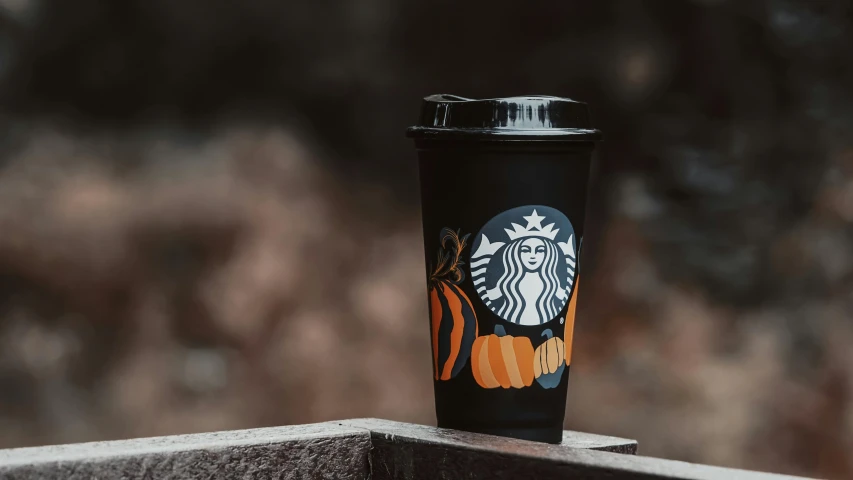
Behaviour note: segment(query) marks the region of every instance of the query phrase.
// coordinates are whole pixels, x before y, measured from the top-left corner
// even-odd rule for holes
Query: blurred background
[[[447,1],[95,0],[0,0],[0,448],[254,427],[368,416],[430,424],[434,419],[415,153],[403,130],[416,119],[421,96],[437,92],[479,97],[533,93],[567,96],[589,102],[606,140],[599,151],[583,264],[587,285],[580,300],[566,428],[637,438],[643,454],[727,466],[836,478],[853,476],[853,158],[853,6],[848,1],[780,0]]]

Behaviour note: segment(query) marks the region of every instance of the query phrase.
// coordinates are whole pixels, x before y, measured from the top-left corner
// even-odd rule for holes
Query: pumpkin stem
[[[444,227],[440,234],[440,242],[439,255],[437,264],[430,274],[430,280],[445,279],[456,285],[460,284],[465,278],[464,271],[458,267],[465,262],[461,261],[462,252],[466,246],[467,240],[470,234],[465,235],[460,237],[460,232]]]
[[[496,325],[495,328],[495,333],[498,337],[502,337],[507,335],[505,329],[502,325]]]
[[[553,338],[553,332],[549,329],[547,329],[542,332],[542,336],[545,336],[549,339]]]

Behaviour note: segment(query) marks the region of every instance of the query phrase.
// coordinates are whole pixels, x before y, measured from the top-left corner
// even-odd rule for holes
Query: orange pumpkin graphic
[[[495,334],[483,336],[476,339],[473,346],[471,357],[472,372],[477,383],[484,388],[521,388],[530,386],[534,380],[533,361],[534,350],[530,341],[527,337],[515,337],[507,335],[503,326],[499,325],[495,327]]]
[[[565,365],[565,357],[564,342],[559,338],[553,336],[551,329],[547,329],[541,334],[549,338],[542,344],[536,348],[533,359],[534,374],[538,383],[546,389],[555,388],[560,382]]]
[[[429,304],[435,380],[451,380],[464,368],[470,356],[472,345],[478,334],[477,318],[470,300],[458,285],[464,280],[464,273],[460,267],[465,263],[460,260],[461,253],[465,246],[468,235],[460,237],[458,233],[446,228],[441,231],[441,247],[436,265],[429,277]]]
[[[438,281],[435,287],[431,288],[429,292],[430,302],[430,310],[435,380],[448,380],[456,376],[466,364],[470,354],[472,345],[477,335],[477,323],[473,308],[469,299],[457,285],[443,281]]]
[[[565,324],[565,338],[564,342],[565,352],[565,361],[566,365],[571,365],[571,360],[573,337],[573,333],[577,304],[579,281],[579,275],[576,280],[574,288],[567,312]]]

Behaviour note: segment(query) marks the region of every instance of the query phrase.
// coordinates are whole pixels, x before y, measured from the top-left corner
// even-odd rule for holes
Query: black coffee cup
[[[420,122],[406,131],[415,142],[419,157],[437,421],[441,427],[555,443],[561,442],[570,365],[572,336],[578,288],[578,255],[582,243],[591,154],[602,133],[591,127],[586,104],[565,98],[534,96],[477,100],[448,95],[432,95],[423,100]]]

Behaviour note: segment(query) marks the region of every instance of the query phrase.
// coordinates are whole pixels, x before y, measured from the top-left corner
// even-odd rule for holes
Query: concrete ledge
[[[271,478],[291,479],[318,478],[363,480],[369,476],[368,454],[371,448],[370,433],[362,428],[344,427],[336,423],[319,424],[188,435],[5,450],[0,450],[0,479],[200,479]]]
[[[624,454],[637,452],[637,441],[570,431],[564,432],[563,444],[555,445],[373,419],[359,419],[339,422],[343,426],[365,427],[371,431],[373,448],[371,452],[371,480],[405,479],[410,480],[428,480],[450,478],[462,478],[474,480],[548,478],[618,480],[622,479],[749,480],[778,480],[792,477],[716,467]]]
[[[683,479],[688,480],[747,479],[762,480],[794,478],[634,456],[638,444],[632,440],[566,431],[562,445],[552,445],[376,419],[357,419],[309,425],[44,447],[0,450],[0,479],[48,479],[227,479],[231,478],[417,480],[466,478],[475,479],[570,478],[619,480],[624,479]]]
[[[435,427],[397,422],[380,419],[368,418],[340,421],[339,425],[366,429],[373,433],[373,438],[404,439],[410,442],[440,443],[448,447],[461,448],[469,448],[484,447],[490,450],[506,445],[518,445],[518,440],[503,437],[479,434],[456,430],[444,429]],[[606,451],[632,455],[637,453],[638,444],[636,440],[632,440],[608,436],[571,431],[564,431],[562,443],[554,448],[575,448]],[[533,445],[545,445],[539,443],[529,442],[522,443]]]

